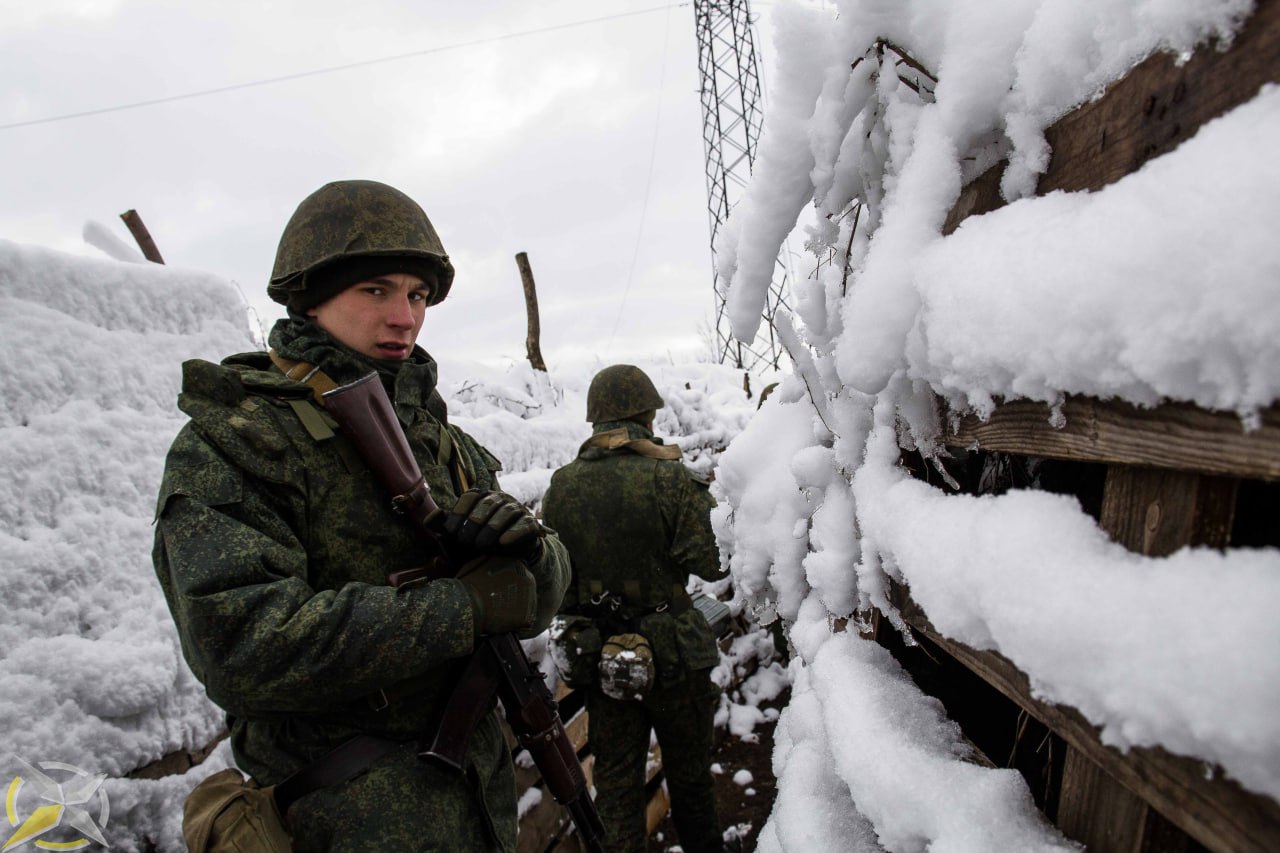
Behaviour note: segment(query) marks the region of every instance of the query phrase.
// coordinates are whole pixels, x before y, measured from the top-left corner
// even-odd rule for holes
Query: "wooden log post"
[[[546,373],[547,369],[540,350],[540,322],[535,283],[527,253],[521,252],[514,256],[521,276],[528,320],[528,332],[526,342],[527,356],[534,369]]]
[[[120,215],[147,260],[159,264],[165,263],[153,239],[138,213],[135,209],[130,209]]]
[[[1108,470],[1099,525],[1119,544],[1136,553],[1154,557],[1166,556],[1185,546],[1198,545],[1226,548],[1235,508],[1238,479],[1207,476],[1190,472],[1126,465],[1110,465]],[[1070,743],[1066,755],[1057,823],[1064,833],[1100,853],[1143,851],[1189,851],[1189,837],[1176,829],[1169,819]],[[1166,801],[1165,807],[1173,807],[1175,819],[1184,819],[1178,804]],[[1213,847],[1220,837],[1207,832],[1204,841]]]

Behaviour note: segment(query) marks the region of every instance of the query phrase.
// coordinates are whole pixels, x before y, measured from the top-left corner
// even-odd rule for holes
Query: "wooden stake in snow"
[[[133,208],[120,215],[139,246],[145,258],[150,261],[159,264],[165,263],[145,225],[138,214]]]
[[[540,350],[540,328],[539,313],[534,279],[526,252],[519,252],[515,257],[521,276],[528,318],[528,333],[526,342],[527,356],[533,368],[545,373],[547,369]]]

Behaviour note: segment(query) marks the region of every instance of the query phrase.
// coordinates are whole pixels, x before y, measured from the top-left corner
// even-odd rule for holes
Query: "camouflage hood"
[[[351,382],[373,372],[378,373],[402,420],[406,414],[401,409],[424,408],[441,423],[447,423],[447,405],[437,389],[438,369],[435,360],[420,346],[415,346],[409,358],[404,360],[373,359],[343,345],[309,319],[292,313],[289,318],[278,321],[269,335],[269,346],[285,358],[317,365],[340,385]]]
[[[670,459],[679,459],[682,454],[678,445],[665,445],[662,439],[653,435],[652,431],[646,427],[633,421],[623,420],[621,421],[605,421],[594,424],[592,437],[586,440],[579,448],[579,457],[585,459],[599,459],[611,453],[624,450],[651,458]]]

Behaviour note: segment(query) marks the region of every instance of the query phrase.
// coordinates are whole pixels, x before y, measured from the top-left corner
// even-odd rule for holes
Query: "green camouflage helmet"
[[[587,398],[587,421],[594,423],[623,420],[664,407],[664,402],[650,378],[640,369],[632,365],[621,364],[608,367],[597,373],[590,383]]]
[[[326,184],[301,202],[282,233],[267,294],[284,305],[307,288],[309,275],[342,259],[381,257],[426,261],[440,280],[430,304],[436,304],[444,299],[452,283],[454,271],[437,233],[421,207],[407,195],[387,184],[364,180],[348,180]]]

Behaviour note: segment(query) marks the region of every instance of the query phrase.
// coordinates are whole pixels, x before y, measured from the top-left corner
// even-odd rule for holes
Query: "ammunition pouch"
[[[719,650],[714,636],[702,612],[693,605],[688,595],[680,594],[657,606],[637,612],[629,607],[623,598],[607,594],[592,599],[592,616],[603,634],[622,635],[638,634],[647,640],[654,670],[654,683],[666,686],[681,684],[688,672],[711,668],[719,662]]]
[[[656,675],[653,649],[648,639],[640,633],[626,633],[611,636],[605,641],[601,649],[599,666],[601,691],[607,696],[618,701],[637,701],[643,699],[653,687]]]
[[[579,615],[557,615],[552,619],[549,631],[549,648],[554,662],[563,682],[571,688],[585,688],[595,683],[598,677],[602,642],[599,629],[591,618]]]

